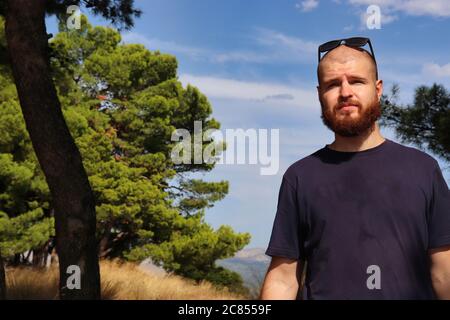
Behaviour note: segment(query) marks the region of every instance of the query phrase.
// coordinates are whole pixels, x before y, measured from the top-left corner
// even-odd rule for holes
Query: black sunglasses
[[[357,48],[365,46],[368,42],[370,48],[371,54],[375,61],[375,57],[374,55],[372,46],[369,38],[361,37],[351,37],[353,38],[341,39],[329,41],[319,46],[318,53],[318,60],[320,63],[321,57],[321,53],[330,51],[342,44],[346,45],[350,47],[354,47]]]
[[[334,40],[324,43],[318,47],[318,62],[322,61],[321,60],[321,53],[328,52],[334,49],[340,45],[343,44],[349,46],[349,47],[360,48],[366,45],[367,44],[369,44],[370,49],[370,53],[375,63],[375,66],[377,66],[375,57],[370,39],[365,37],[353,37],[351,38]],[[377,74],[377,80],[378,78],[378,72]]]

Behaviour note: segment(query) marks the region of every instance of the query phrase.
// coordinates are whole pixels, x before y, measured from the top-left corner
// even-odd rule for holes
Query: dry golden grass
[[[18,268],[12,269],[6,269],[7,299],[27,300],[36,299],[57,299],[58,293],[58,279],[59,277],[57,267],[47,270],[34,269],[22,267]]]
[[[137,265],[130,263],[123,263],[107,261],[100,262],[101,277],[102,299],[127,300],[188,300],[192,299],[199,300],[229,300],[248,299],[248,297],[236,295],[225,290],[219,290],[209,283],[204,282],[197,285],[192,281],[176,276],[170,275],[160,276],[140,269]],[[6,271],[7,283],[7,299],[23,299],[27,300],[42,299],[58,299],[58,280],[59,276],[57,267],[53,267],[49,269],[41,269],[21,268],[9,269]]]

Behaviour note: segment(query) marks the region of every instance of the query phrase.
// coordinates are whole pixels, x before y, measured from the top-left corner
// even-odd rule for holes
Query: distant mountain
[[[245,285],[255,293],[258,294],[268,268],[271,258],[265,254],[265,249],[261,248],[250,248],[248,249],[244,249],[236,253],[234,257],[218,261],[217,264],[223,267],[236,272],[242,276]]]
[[[163,277],[164,276],[168,275],[168,274],[163,268],[158,266],[154,264],[150,258],[148,258],[146,259],[140,263],[139,268],[144,271],[155,276]]]

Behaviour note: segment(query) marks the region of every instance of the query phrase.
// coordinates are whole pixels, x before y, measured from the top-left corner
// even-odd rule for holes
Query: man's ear
[[[376,81],[376,90],[378,98],[379,102],[383,93],[383,81],[380,79]]]
[[[322,105],[321,90],[320,84],[316,86],[317,91],[318,99],[321,105]]]

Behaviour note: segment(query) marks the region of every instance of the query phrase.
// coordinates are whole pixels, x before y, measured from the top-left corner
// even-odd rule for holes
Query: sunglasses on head
[[[369,44],[370,49],[370,53],[374,61],[376,67],[376,61],[371,42],[369,38],[363,37],[353,37],[351,38],[334,40],[324,43],[318,47],[318,62],[322,61],[321,60],[321,53],[328,52],[336,48],[342,44],[343,44],[350,47],[356,48],[360,48],[366,45],[367,44]],[[377,78],[378,80],[378,76],[377,74]]]

